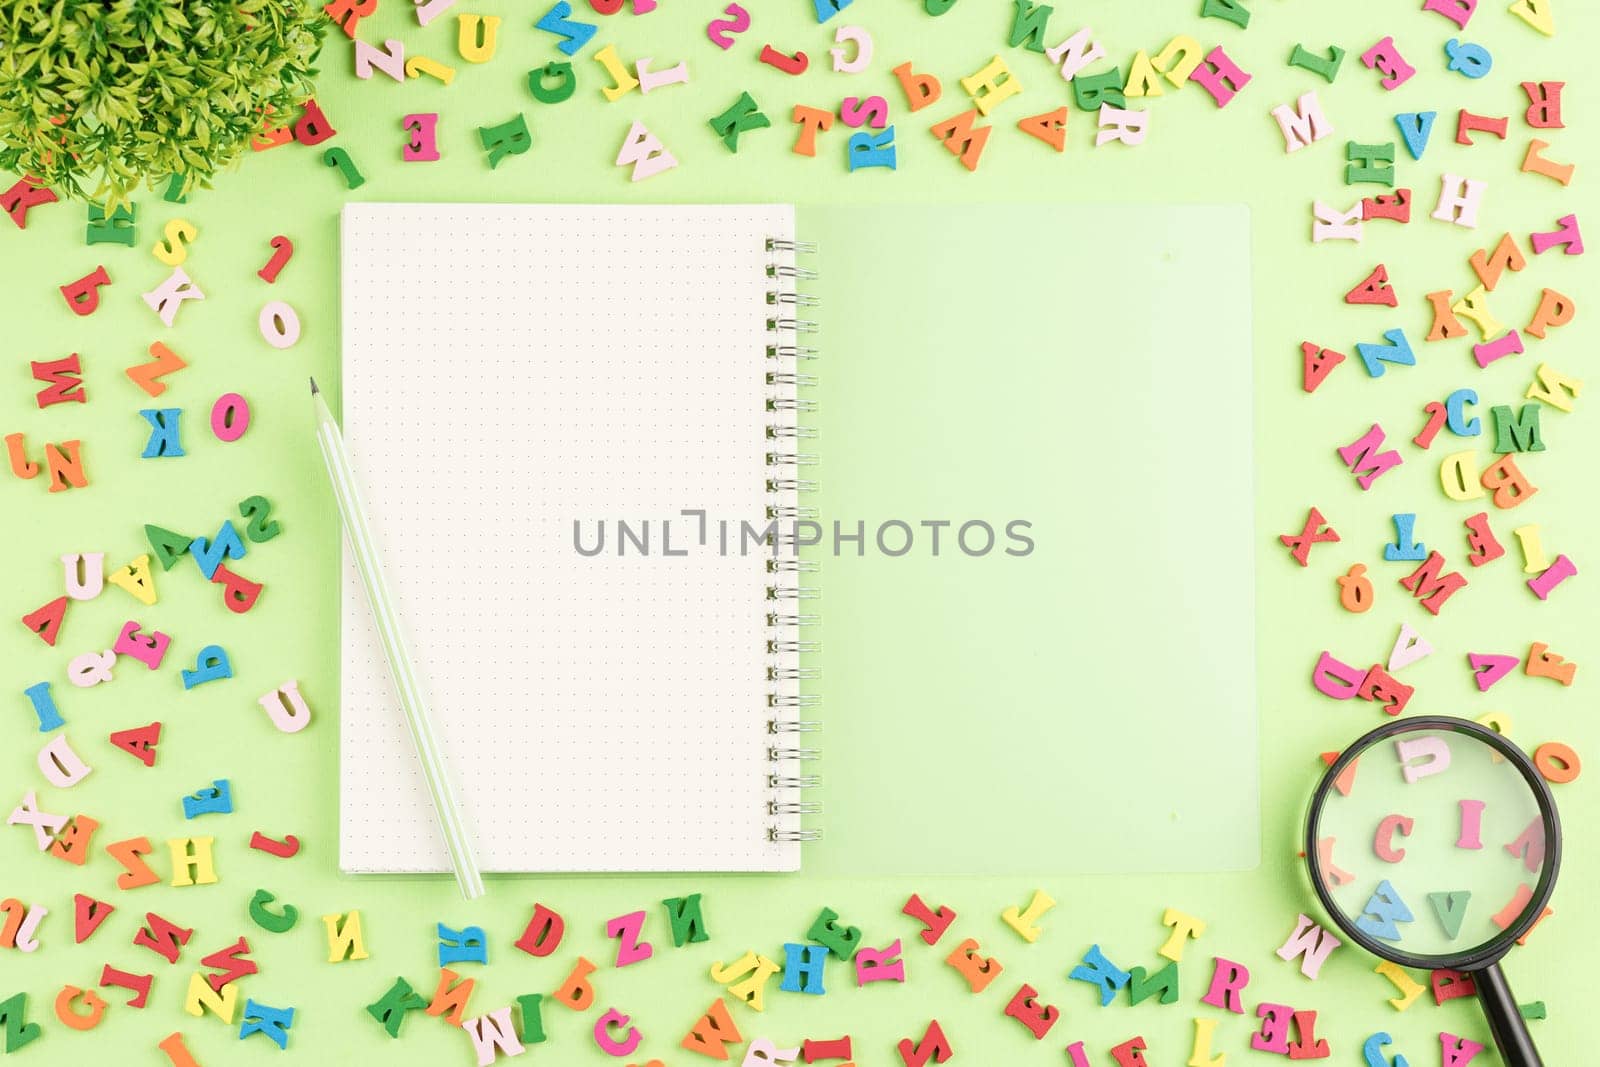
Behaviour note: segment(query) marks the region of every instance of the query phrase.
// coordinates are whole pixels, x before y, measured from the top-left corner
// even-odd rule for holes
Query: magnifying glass
[[[1364,734],[1331,763],[1312,796],[1306,824],[1305,853],[1313,887],[1326,913],[1349,939],[1375,955],[1402,966],[1431,970],[1446,968],[1470,974],[1505,1067],[1542,1066],[1499,962],[1541,919],[1555,884],[1561,857],[1560,823],[1550,789],[1527,756],[1498,733],[1470,720],[1442,716],[1398,719]]]

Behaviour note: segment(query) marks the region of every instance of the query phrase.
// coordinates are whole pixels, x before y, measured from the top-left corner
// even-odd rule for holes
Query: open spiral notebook
[[[1204,431],[1211,454],[1249,457],[1248,219],[1237,209],[991,208],[351,204],[344,209],[342,422],[369,514],[487,871],[798,871],[875,872],[1216,869],[1254,865],[1258,843],[1249,462],[1221,464],[1199,483],[1172,460],[1196,445],[1189,424],[1208,403],[1245,408]],[[449,864],[350,562],[342,600],[341,867],[350,872],[443,872]],[[966,519],[992,521],[997,546],[971,554]],[[903,521],[916,545],[900,555],[876,534]],[[1123,671],[1132,644],[1164,664],[1159,671]],[[943,554],[929,552],[926,523],[947,521]],[[1228,687],[1205,685],[1220,663],[1232,664]],[[1169,516],[1205,513],[1208,521],[1175,528]],[[1094,532],[1119,530],[1114,554]],[[1097,492],[1075,489],[1090,468]]]

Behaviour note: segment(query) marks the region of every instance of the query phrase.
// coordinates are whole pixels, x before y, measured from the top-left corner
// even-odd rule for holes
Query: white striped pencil
[[[439,735],[417,672],[402,637],[395,604],[374,545],[341,431],[313,378],[309,382],[315,407],[318,443],[337,502],[342,524],[375,620],[402,711],[421,766],[461,892],[467,901],[482,896],[485,890],[453,782],[442,751]]]

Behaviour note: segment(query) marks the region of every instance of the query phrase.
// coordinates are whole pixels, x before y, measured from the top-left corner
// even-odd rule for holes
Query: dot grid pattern
[[[765,383],[767,237],[793,237],[793,209],[785,206],[347,205],[342,218],[343,425],[374,532],[486,871],[797,871],[799,846],[768,841],[768,828],[798,823],[768,815],[768,801],[799,799],[769,789],[768,667],[796,666],[796,658],[767,655],[766,557],[718,556],[714,526],[701,549],[698,521],[679,512],[703,507],[712,521],[766,523],[766,398],[784,393]],[[346,551],[342,635],[341,869],[351,872],[429,872],[449,869],[444,848],[355,570]],[[650,525],[650,555],[618,554],[617,520]],[[574,550],[575,519],[587,549],[605,524],[605,551],[588,558]],[[664,557],[662,520],[671,519],[671,547],[688,555]]]

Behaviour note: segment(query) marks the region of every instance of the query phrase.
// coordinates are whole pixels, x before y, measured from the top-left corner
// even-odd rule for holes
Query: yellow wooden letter
[[[359,910],[353,910],[342,916],[338,913],[322,916],[329,946],[328,962],[335,963],[348,959],[355,960],[366,959],[368,955],[364,947]]]
[[[213,884],[218,881],[211,852],[214,837],[201,837],[170,839],[167,842],[173,865],[172,887]]]

